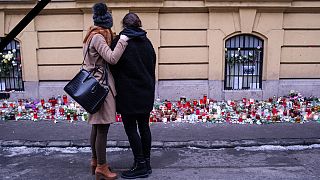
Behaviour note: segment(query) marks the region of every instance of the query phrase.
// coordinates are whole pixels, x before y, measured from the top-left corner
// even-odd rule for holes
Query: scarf
[[[140,28],[136,27],[128,27],[124,28],[122,32],[119,34],[122,34],[128,36],[129,38],[144,37],[146,36],[147,32]]]
[[[111,44],[114,36],[112,30],[110,29],[105,29],[101,27],[97,26],[91,26],[88,31],[84,39],[83,43],[86,44],[89,42],[90,42],[94,35],[99,34],[101,34],[105,39],[109,47]]]

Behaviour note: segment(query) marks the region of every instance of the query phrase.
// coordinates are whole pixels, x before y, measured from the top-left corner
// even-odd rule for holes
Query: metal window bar
[[[2,52],[2,54],[8,54],[9,50],[13,55],[14,53],[14,58],[10,61],[14,61],[15,62],[9,65],[8,64],[9,70],[5,73],[3,72],[3,68],[0,74],[0,92],[8,92],[13,90],[16,91],[24,91],[24,83],[22,77],[21,59],[20,46],[18,41],[13,40],[6,46]],[[17,50],[13,53],[12,51],[13,49]],[[1,42],[3,38],[0,38],[0,42]],[[2,63],[0,67],[1,69],[2,67],[3,61]],[[1,59],[2,61],[2,57],[1,55]]]
[[[263,56],[263,40],[258,37],[251,35],[246,34],[244,35],[239,35],[229,38],[225,43],[226,52],[225,53],[225,71],[224,90],[243,90],[262,89],[262,78]]]

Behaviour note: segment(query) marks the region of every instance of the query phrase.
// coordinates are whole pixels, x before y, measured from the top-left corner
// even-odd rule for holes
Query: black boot
[[[152,169],[150,163],[150,158],[145,158],[146,162],[146,166],[148,171],[148,174],[152,174]]]
[[[145,178],[149,176],[148,171],[145,160],[135,160],[133,167],[129,170],[128,171],[124,171],[121,175],[122,178],[127,179],[128,179]]]

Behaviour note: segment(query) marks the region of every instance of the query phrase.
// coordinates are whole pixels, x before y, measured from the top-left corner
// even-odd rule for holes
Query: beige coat
[[[119,60],[125,49],[127,45],[126,41],[120,39],[113,52],[112,51],[101,34],[97,34],[93,36],[90,44],[89,51],[85,59],[85,69],[90,71],[95,67],[99,67],[99,72],[96,73],[95,76],[99,81],[105,68],[105,61],[110,64],[116,64]],[[107,96],[104,103],[99,111],[94,114],[89,114],[89,121],[88,119],[89,124],[109,124],[115,122],[116,114],[116,108],[115,99],[116,93],[114,79],[110,71],[108,71],[108,79],[110,91]],[[84,45],[83,52],[85,57],[87,50],[87,45]],[[106,84],[106,81],[101,84]]]

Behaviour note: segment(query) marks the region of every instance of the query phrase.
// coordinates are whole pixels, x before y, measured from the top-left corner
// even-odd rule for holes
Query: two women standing
[[[111,29],[113,22],[111,14],[107,10],[107,6],[103,3],[98,3],[93,6],[93,18],[94,26],[90,27],[84,41],[83,53],[85,58],[86,68],[88,71],[97,70],[95,77],[99,80],[104,78],[106,72],[108,77],[107,81],[101,82],[104,86],[109,86],[110,91],[104,103],[101,108],[97,113],[89,115],[89,122],[92,126],[90,141],[92,150],[92,158],[91,163],[92,173],[96,175],[96,179],[117,179],[117,174],[112,172],[106,162],[106,148],[107,134],[111,123],[115,122],[116,111],[122,114],[124,126],[134,155],[134,164],[131,169],[122,173],[122,177],[131,179],[141,177],[146,177],[152,173],[150,163],[151,135],[148,121],[150,112],[152,109],[154,97],[155,73],[155,64],[156,58],[154,50],[150,41],[146,36],[146,32],[141,29],[141,21],[137,15],[133,13],[129,13],[124,17],[123,22],[124,29],[115,40]],[[112,68],[113,76],[106,64],[116,65]],[[137,130],[137,124],[138,124],[140,135]]]

